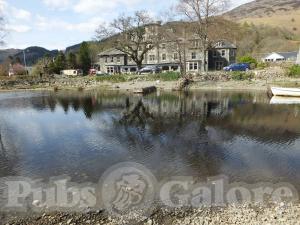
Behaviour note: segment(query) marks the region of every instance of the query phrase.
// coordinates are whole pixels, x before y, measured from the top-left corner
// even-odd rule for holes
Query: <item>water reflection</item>
[[[232,180],[249,182],[260,181],[290,181],[300,189],[300,177],[297,173],[300,168],[299,138],[300,128],[299,105],[270,105],[267,96],[263,93],[192,92],[187,94],[165,93],[143,97],[133,96],[127,93],[94,91],[85,93],[69,92],[13,93],[0,95],[0,155],[0,176],[16,175],[29,176],[35,178],[46,178],[68,173],[75,181],[97,181],[105,169],[118,162],[131,161],[142,163],[154,172],[159,179],[171,176],[183,175],[196,176],[200,179],[226,173]]]

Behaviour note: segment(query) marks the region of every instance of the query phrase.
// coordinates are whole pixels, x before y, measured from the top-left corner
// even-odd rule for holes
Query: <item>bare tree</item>
[[[193,32],[199,38],[201,47],[204,53],[205,61],[207,58],[207,51],[211,43],[209,33],[210,27],[214,26],[216,17],[226,10],[231,0],[177,0],[179,1],[177,5],[177,11],[186,17],[190,21],[194,31]],[[207,63],[203,63],[203,69],[207,71]]]
[[[176,54],[177,58],[174,57],[174,60],[177,60],[179,64],[181,76],[184,77],[186,74],[186,52],[187,46],[189,42],[187,38],[187,31],[186,27],[190,24],[189,23],[181,22],[167,22],[164,26],[164,28],[161,34],[166,41],[168,42],[166,46],[167,46],[168,50]]]
[[[116,19],[108,26],[100,25],[96,31],[96,35],[98,40],[104,40],[108,38],[113,37],[115,41],[114,42],[115,48],[128,55],[137,65],[139,70],[142,66],[143,62],[147,53],[156,46],[159,39],[159,32],[154,29],[149,32],[146,31],[153,23],[153,21],[149,15],[144,11],[136,11],[133,16],[120,16]]]

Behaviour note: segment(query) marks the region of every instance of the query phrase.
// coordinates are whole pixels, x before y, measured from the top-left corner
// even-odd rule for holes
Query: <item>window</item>
[[[199,46],[199,41],[195,40],[194,42],[193,40],[193,46],[194,48],[198,48]]]
[[[220,41],[215,45],[218,47],[222,47],[224,44],[224,42]]]
[[[192,52],[191,58],[194,59],[196,59],[196,52]]]
[[[222,56],[224,57],[226,55],[226,51],[224,50],[222,50]]]
[[[150,61],[154,61],[155,59],[155,55],[150,55],[149,58]]]
[[[166,57],[167,59],[166,54],[162,54],[162,60],[165,61],[166,61]]]
[[[114,57],[111,57],[111,62],[114,62]]]
[[[174,57],[173,55],[174,60],[178,60],[178,53],[174,53]]]
[[[198,70],[198,62],[192,62],[190,63],[189,64],[189,69],[190,71],[197,70]]]
[[[198,70],[198,63],[194,63],[194,70]]]
[[[230,55],[234,57],[235,55],[235,50],[231,50],[230,53]]]
[[[109,62],[108,61],[108,57],[105,57],[105,63]]]
[[[121,62],[119,55],[117,58],[117,62],[120,63],[120,60]]]
[[[166,48],[166,44],[162,44],[161,47],[163,49],[165,49]]]
[[[215,49],[213,52],[213,57],[217,57],[217,51]]]
[[[114,73],[114,67],[107,67],[107,73],[112,74]]]

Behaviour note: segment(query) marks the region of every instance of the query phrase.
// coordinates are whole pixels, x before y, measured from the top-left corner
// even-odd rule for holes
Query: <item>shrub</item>
[[[256,67],[258,63],[256,59],[251,56],[247,55],[245,56],[239,57],[238,60],[239,63],[248,63],[254,67]]]
[[[294,65],[288,69],[288,76],[293,77],[300,77],[300,65]]]
[[[249,80],[253,78],[254,76],[255,75],[251,72],[247,72],[235,71],[237,72],[232,72],[231,74],[231,78],[234,80],[242,81],[245,80]]]
[[[260,69],[264,69],[270,66],[269,65],[269,64],[265,62],[260,62],[257,64],[257,68]]]
[[[180,74],[181,73],[175,72],[165,72],[167,73],[153,74],[148,75],[148,80],[153,80],[170,81],[176,81],[181,77]]]

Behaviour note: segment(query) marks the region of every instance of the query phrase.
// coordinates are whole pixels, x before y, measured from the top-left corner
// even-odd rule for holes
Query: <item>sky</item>
[[[121,14],[129,14],[138,10],[146,10],[154,17],[161,15],[169,9],[171,5],[176,4],[177,0],[0,0],[0,10],[4,16],[7,30],[8,31],[4,41],[7,43],[1,49],[10,48],[17,48],[22,49],[31,46],[40,46],[51,50],[56,49],[62,50],[69,46],[91,40],[95,37],[95,30],[100,24],[107,23]],[[232,7],[251,1],[252,0],[232,0]]]

